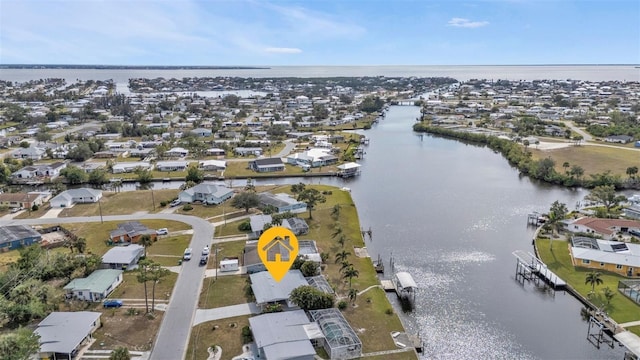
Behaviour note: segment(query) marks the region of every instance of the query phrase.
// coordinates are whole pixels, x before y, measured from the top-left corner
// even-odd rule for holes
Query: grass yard
[[[198,308],[202,308],[207,309],[246,303],[249,302],[245,296],[245,287],[248,282],[248,276],[246,275],[241,276],[237,275],[233,275],[231,276],[219,276],[217,280],[213,277],[205,279],[201,294],[199,299]]]
[[[157,311],[152,319],[144,315],[144,309],[140,309],[139,315],[131,315],[127,314],[127,309],[121,308],[119,309],[108,309],[102,310],[103,314],[101,318],[102,326],[92,335],[96,340],[90,347],[91,350],[112,350],[119,346],[127,347],[131,351],[147,351],[151,350],[155,337],[158,332],[163,317],[163,313]]]
[[[289,164],[285,164],[285,170],[283,171],[263,173],[258,173],[248,168],[250,162],[240,161],[227,162],[227,167],[224,173],[224,178],[243,177],[254,177],[252,178],[266,177],[281,176],[283,177],[296,174],[303,174],[302,167],[294,166]]]
[[[567,242],[563,240],[553,240],[553,251],[550,251],[548,239],[537,239],[536,242],[541,259],[547,265],[549,269],[555,273],[583,296],[587,297],[591,289],[591,285],[585,283],[586,275],[594,270],[583,268],[576,268],[572,265]],[[603,284],[595,286],[595,294],[590,297],[591,302],[598,307],[605,305],[605,308],[611,318],[619,323],[640,320],[640,306],[635,303],[617,291],[618,281],[626,278],[607,272],[602,272],[601,277]],[[602,290],[607,287],[616,293],[609,305],[606,305],[606,301],[603,295]],[[632,330],[638,335],[640,335],[640,327],[636,327]]]
[[[162,236],[147,249],[147,257],[152,260],[164,266],[176,266],[179,259],[181,259],[184,253],[185,248],[187,248],[193,235],[179,235],[177,236]]]
[[[115,221],[101,223],[97,222],[93,223],[71,223],[62,225],[67,229],[80,237],[86,238],[87,243],[87,252],[102,255],[107,251],[109,247],[106,242],[108,240],[110,231],[114,230],[120,222]],[[163,220],[140,220],[141,223],[152,229],[164,228],[165,227],[172,231],[185,230],[190,229],[190,226],[182,222]],[[45,227],[50,225],[42,225]]]
[[[220,320],[208,322],[193,327],[189,341],[185,360],[195,360],[206,359],[208,355],[207,349],[212,346],[217,345],[222,347],[222,353],[221,360],[230,360],[234,357],[240,355],[242,351],[243,340],[242,335],[242,328],[249,325],[248,320],[249,316],[241,316]]]
[[[14,217],[14,219],[23,219],[38,218],[42,216],[47,212],[50,210],[50,206],[47,204],[43,204],[45,205],[40,206],[37,211],[31,211],[27,209],[27,210]]]
[[[232,235],[248,234],[251,231],[246,231],[244,232],[239,230],[238,227],[242,222],[248,221],[248,219],[242,219],[240,220],[232,221],[228,221],[226,225],[225,224],[216,226],[215,231],[215,237],[229,236]]]
[[[64,217],[91,216],[96,216],[100,215],[100,207],[102,210],[102,215],[115,215],[132,214],[138,212],[148,212],[150,213],[157,212],[163,209],[160,205],[161,200],[169,202],[177,196],[179,190],[164,189],[162,190],[153,190],[153,197],[151,190],[140,190],[128,192],[103,192],[103,196],[99,203],[87,204],[77,204],[70,208],[64,209],[59,216]],[[153,206],[155,201],[155,211]]]
[[[114,299],[122,298],[125,299],[144,299],[144,285],[136,280],[138,272],[134,270],[125,272],[123,276],[123,281],[109,296],[109,298]],[[156,300],[168,300],[178,276],[178,274],[171,272],[168,276],[159,281],[156,286]],[[152,283],[148,281],[147,286],[149,304],[151,304],[152,288]]]
[[[224,242],[213,246],[213,252],[217,248],[218,252],[217,257],[218,262],[227,257],[238,257],[242,262],[242,256],[246,241],[242,240],[238,240],[240,241]],[[210,261],[207,266],[211,269],[216,268],[218,264],[215,263],[215,261]],[[215,257],[212,258],[215,259]]]
[[[356,307],[350,306],[343,312],[344,315],[358,335],[363,345],[363,353],[387,350],[397,349],[393,340],[390,334],[393,331],[404,331],[404,327],[394,310],[390,315],[386,313],[389,309],[393,309],[386,296],[385,291],[379,288],[374,288],[359,296],[356,300]],[[415,355],[408,355],[411,353],[406,353],[404,359],[415,359]]]
[[[555,161],[555,168],[557,172],[562,173],[566,171],[562,166],[566,161],[571,165],[579,165],[584,169],[585,175],[584,177],[588,178],[589,174],[602,173],[608,170],[613,174],[617,174],[625,178],[627,168],[633,166],[637,166],[640,158],[640,152],[622,147],[616,148],[601,146],[583,145],[585,146],[572,146],[564,148],[544,151],[540,150],[536,150],[531,147],[530,148],[534,160],[550,157]]]

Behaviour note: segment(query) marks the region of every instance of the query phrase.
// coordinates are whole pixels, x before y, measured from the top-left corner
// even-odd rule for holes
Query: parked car
[[[156,229],[156,234],[159,235],[167,235],[168,233],[168,229],[166,228],[161,228],[157,230]]]
[[[112,299],[108,299],[103,302],[103,307],[106,308],[118,308],[122,306],[123,304],[122,300]]]
[[[208,257],[210,256],[206,255],[202,255],[200,261],[200,265],[206,265],[208,261]]]
[[[206,255],[207,257],[210,253],[210,250],[208,245],[203,248],[202,255],[204,256]]]
[[[170,203],[170,207],[175,207],[180,205],[181,203],[181,201],[177,199],[175,200]]]
[[[17,207],[19,208],[13,208],[11,209],[11,213],[15,213],[23,209],[22,207]]]
[[[192,248],[186,248],[184,252],[183,259],[186,260],[190,260],[192,256]]]

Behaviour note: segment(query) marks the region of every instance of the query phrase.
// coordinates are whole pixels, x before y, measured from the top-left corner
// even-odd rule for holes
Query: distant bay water
[[[64,78],[69,84],[79,80],[113,80],[118,84],[126,86],[130,78],[155,78],[216,77],[220,76],[264,78],[271,77],[298,77],[302,78],[323,77],[349,77],[372,76],[401,77],[450,77],[463,82],[470,79],[507,80],[565,80],[602,81],[640,81],[640,68],[636,65],[579,65],[477,66],[418,66],[405,65],[401,66],[278,66],[256,69],[188,69],[180,70],[168,69],[154,70],[132,69],[0,69],[0,80],[21,82],[47,78]]]

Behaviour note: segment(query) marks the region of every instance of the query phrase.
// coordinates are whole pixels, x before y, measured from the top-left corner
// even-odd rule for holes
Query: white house
[[[170,157],[185,157],[189,154],[189,150],[179,147],[175,147],[165,152],[165,156]]]
[[[96,302],[101,301],[107,297],[123,280],[123,270],[107,269],[100,269],[95,271],[85,278],[77,278],[68,283],[64,288],[69,298],[74,298],[85,301],[91,301]]]
[[[124,173],[130,173],[134,171],[139,168],[145,170],[150,170],[153,166],[148,162],[122,162],[113,165],[112,170],[113,174]]]
[[[38,324],[38,328],[34,331],[39,337],[40,348],[37,358],[42,359],[70,359],[75,356],[82,346],[92,341],[92,335],[101,325],[100,316],[103,314],[99,312],[78,311],[76,312],[52,312]]]
[[[222,185],[206,184],[202,183],[183,191],[179,195],[179,200],[183,202],[190,203],[198,201],[207,204],[220,204],[233,196],[234,193],[232,189]]]
[[[144,247],[137,244],[131,244],[127,246],[117,246],[110,249],[102,256],[102,263],[101,267],[107,269],[114,269],[131,270],[136,268],[138,261],[144,254]]]
[[[336,163],[339,159],[334,155],[332,154],[330,149],[324,148],[313,148],[300,153],[295,153],[290,155],[286,157],[287,163],[297,166],[309,168],[310,167],[317,167],[330,165]]]
[[[28,148],[19,148],[12,154],[13,158],[22,159],[31,159],[36,161],[41,160],[45,153],[45,150],[41,148],[32,146]]]
[[[165,172],[174,171],[183,171],[187,168],[189,163],[186,161],[158,161],[156,164],[156,170],[159,171],[167,171]]]
[[[50,204],[52,208],[61,208],[68,207],[74,204],[79,203],[94,203],[98,201],[102,196],[102,191],[100,190],[88,188],[79,188],[77,189],[70,189],[63,192],[59,194],[50,200]]]
[[[212,171],[225,170],[226,168],[226,161],[222,160],[202,160],[198,162],[198,167],[203,170],[208,171]]]

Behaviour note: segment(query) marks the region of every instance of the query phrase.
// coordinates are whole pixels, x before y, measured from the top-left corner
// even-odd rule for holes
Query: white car
[[[189,260],[191,259],[192,255],[192,248],[186,248],[184,252],[183,259],[188,261]]]
[[[167,235],[168,233],[168,229],[166,228],[163,228],[156,230],[156,234],[159,235]]]
[[[208,245],[206,246],[205,246],[202,252],[203,257],[204,256],[208,256],[210,254],[210,250]]]
[[[177,199],[175,200],[170,203],[170,207],[175,207],[180,205],[181,203],[181,201]]]

